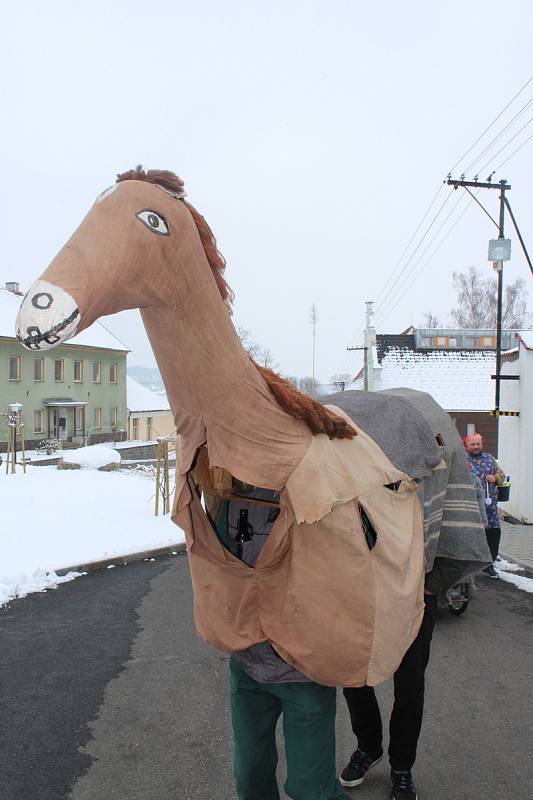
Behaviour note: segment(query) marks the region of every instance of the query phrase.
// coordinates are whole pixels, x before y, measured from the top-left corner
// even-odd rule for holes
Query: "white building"
[[[127,381],[128,434],[129,440],[155,441],[158,437],[176,435],[173,416],[166,395],[154,392],[128,376]]]
[[[533,331],[521,331],[516,334],[516,347],[503,354],[502,367],[502,375],[517,377],[502,381],[500,407],[502,411],[518,411],[521,416],[502,416],[499,420],[499,459],[505,470],[511,477],[511,490],[510,499],[505,505],[505,510],[518,520],[533,523]]]

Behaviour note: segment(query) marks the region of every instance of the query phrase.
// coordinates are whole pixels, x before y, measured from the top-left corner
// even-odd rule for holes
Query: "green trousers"
[[[234,741],[234,773],[239,800],[278,800],[279,794],[276,778],[276,769],[278,761],[275,733],[277,720],[282,713],[287,767],[286,793],[293,800],[346,800],[346,795],[336,777],[335,760],[335,735],[336,689],[312,683],[303,682],[291,683],[261,684],[251,679],[234,658],[230,658],[231,713]]]

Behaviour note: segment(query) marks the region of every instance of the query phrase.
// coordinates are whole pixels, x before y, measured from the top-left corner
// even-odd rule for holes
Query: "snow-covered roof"
[[[135,413],[147,411],[164,411],[171,410],[166,396],[157,394],[127,375],[127,406],[129,411]]]
[[[494,408],[494,381],[490,378],[495,371],[496,360],[494,351],[442,351],[418,352],[405,348],[390,348],[382,358],[380,370],[375,372],[375,390],[405,387],[427,392],[444,408],[449,411],[488,411]],[[362,389],[362,381],[360,378],[348,388]]]
[[[115,350],[127,352],[127,348],[101,325],[96,322],[86,330],[69,340],[64,346],[73,345]],[[0,337],[15,338],[15,331],[16,317],[23,297],[0,287]]]
[[[528,350],[533,350],[533,330],[524,330],[517,333],[521,341]]]

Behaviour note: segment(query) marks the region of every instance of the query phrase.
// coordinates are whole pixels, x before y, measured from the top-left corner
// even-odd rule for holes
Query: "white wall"
[[[510,474],[512,483],[510,500],[502,505],[503,509],[518,519],[533,523],[533,350],[528,350],[520,341],[517,360],[502,362],[502,374],[519,375],[520,381],[501,381],[501,409],[508,411],[520,411],[520,417],[499,417],[499,461],[505,473]]]

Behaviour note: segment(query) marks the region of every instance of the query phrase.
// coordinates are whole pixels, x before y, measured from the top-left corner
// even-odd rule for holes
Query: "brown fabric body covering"
[[[199,634],[223,651],[235,651],[267,638],[284,659],[318,682],[331,685],[358,685],[383,681],[393,673],[418,630],[423,610],[423,538],[421,508],[409,476],[396,469],[376,444],[361,431],[354,439],[313,435],[307,425],[284,411],[240,344],[207,259],[198,230],[187,206],[157,185],[138,180],[125,180],[95,206],[41,278],[72,296],[82,317],[78,333],[102,316],[130,308],[139,308],[163,378],[181,442],[173,520],[185,529],[195,596],[195,617]],[[242,482],[281,492],[282,509],[254,570],[246,566],[221,545],[204,512],[188,475],[199,447],[207,441],[210,463],[224,468]],[[169,235],[157,235],[138,219],[138,214],[148,208],[167,220]],[[379,533],[376,545],[370,552],[363,535],[357,504],[361,503]],[[31,322],[39,314],[24,301],[24,319]],[[398,493],[384,486],[401,480]],[[330,409],[325,417],[337,416],[337,409]]]

